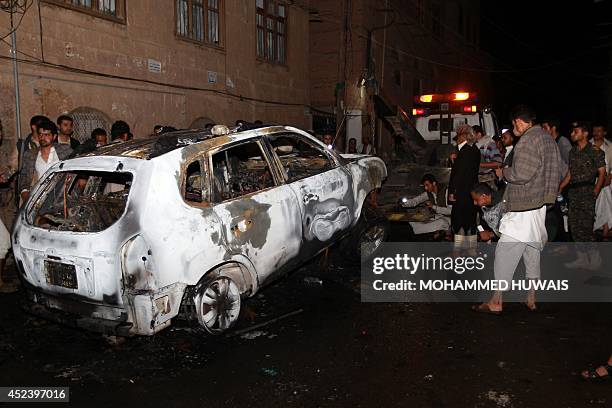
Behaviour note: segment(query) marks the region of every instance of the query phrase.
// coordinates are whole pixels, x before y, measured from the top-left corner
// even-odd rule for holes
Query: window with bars
[[[45,2],[88,13],[97,16],[125,22],[125,6],[126,0],[44,0]]]
[[[221,46],[220,27],[221,22],[220,18],[221,12],[221,0],[175,0],[176,4],[176,25],[177,35],[182,38],[198,42]]]
[[[256,0],[256,29],[257,33],[256,37],[257,57],[271,63],[286,64],[287,11],[287,7],[283,4],[273,0]]]

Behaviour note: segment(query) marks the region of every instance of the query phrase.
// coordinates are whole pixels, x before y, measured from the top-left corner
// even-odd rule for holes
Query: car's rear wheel
[[[239,316],[241,305],[241,296],[239,288],[235,281],[231,278],[227,276],[217,276],[199,284],[196,288],[194,299],[196,313],[198,321],[201,327],[207,332],[214,335],[222,334],[231,328],[236,322]]]

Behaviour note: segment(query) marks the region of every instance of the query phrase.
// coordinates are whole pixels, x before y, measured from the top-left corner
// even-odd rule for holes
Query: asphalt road
[[[291,316],[245,333],[220,337],[206,337],[183,324],[152,337],[140,337],[117,341],[95,334],[57,325],[25,314],[18,306],[21,294],[0,295],[0,386],[69,386],[72,406],[98,406],[231,407],[606,407],[612,407],[612,381],[604,384],[585,384],[577,378],[579,371],[590,363],[602,363],[612,351],[612,307],[608,304],[542,304],[538,312],[530,313],[519,305],[510,305],[501,317],[473,313],[468,304],[366,304],[360,302],[358,270],[344,266],[337,260],[328,270],[321,273],[316,263],[307,266],[262,291],[247,303],[237,331],[294,312]],[[308,284],[303,278],[320,277],[322,284]]]

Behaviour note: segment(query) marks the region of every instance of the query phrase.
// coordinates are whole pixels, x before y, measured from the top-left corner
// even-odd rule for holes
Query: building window
[[[68,113],[68,116],[72,117],[74,127],[72,136],[82,143],[91,138],[92,131],[97,128],[101,128],[109,131],[111,122],[109,117],[104,113],[96,109],[87,107],[79,107]]]
[[[207,0],[207,41],[214,44],[219,44],[219,29],[220,11],[219,4],[220,0]]]
[[[44,0],[45,2],[61,6],[80,11],[83,11],[93,15],[123,22],[125,22],[125,0]]]
[[[201,43],[206,43],[214,45],[221,45],[220,32],[220,28],[221,0],[176,0],[176,25],[177,35],[182,38]]]
[[[256,39],[257,53],[257,57],[272,63],[284,64],[286,62],[287,10],[285,5],[272,0],[256,0],[256,26],[257,34]]]

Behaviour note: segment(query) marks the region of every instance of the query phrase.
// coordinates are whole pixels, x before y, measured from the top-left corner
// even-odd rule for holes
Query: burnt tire
[[[194,288],[193,299],[197,321],[200,327],[206,332],[213,335],[223,334],[233,327],[239,317],[241,305],[241,293],[238,285],[231,277],[219,275],[213,276],[205,279]]]
[[[387,240],[389,233],[389,223],[384,213],[378,208],[374,208],[366,201],[363,206],[360,218],[352,233],[343,241],[341,247],[346,261],[352,264],[360,264],[362,260],[368,260],[375,256],[383,243]]]

